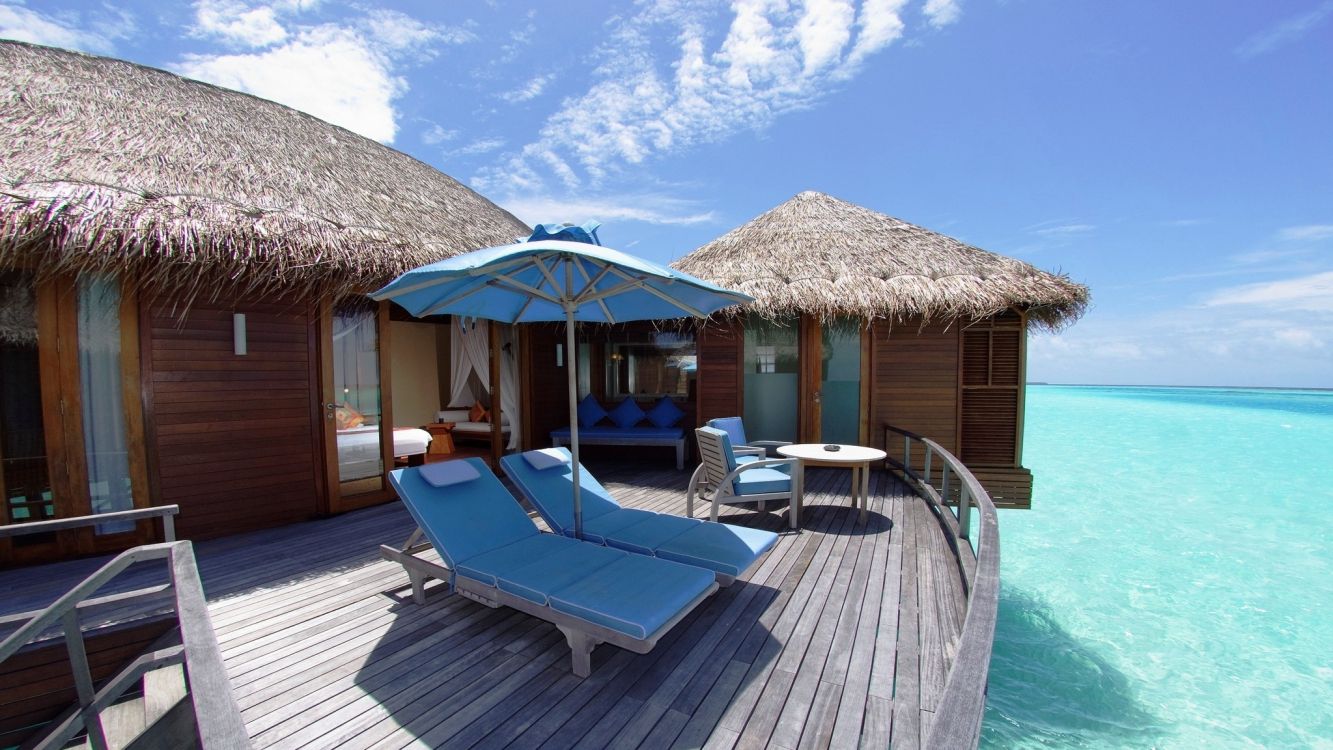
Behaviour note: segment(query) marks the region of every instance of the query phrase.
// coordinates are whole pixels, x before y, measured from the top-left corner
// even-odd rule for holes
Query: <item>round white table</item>
[[[863,524],[867,518],[869,466],[871,462],[884,460],[887,454],[882,450],[863,446],[840,445],[837,451],[825,450],[825,444],[794,444],[777,447],[776,452],[785,457],[798,459],[796,484],[798,517],[803,515],[804,503],[804,470],[806,465],[836,468],[850,468],[852,472],[851,493],[853,507],[860,508],[860,520]]]

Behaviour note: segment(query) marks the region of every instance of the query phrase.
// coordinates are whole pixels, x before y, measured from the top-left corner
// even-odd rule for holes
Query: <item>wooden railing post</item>
[[[72,674],[90,745],[95,750],[106,750],[107,744],[99,713],[93,705],[96,694],[80,622],[80,614],[77,608],[68,609],[61,617],[62,625]]]
[[[904,436],[904,467],[911,471],[911,438],[907,436]]]
[[[958,505],[959,536],[964,539],[970,539],[970,493],[967,484],[963,483],[960,488],[960,497]]]
[[[942,482],[941,497],[947,505],[949,498],[949,466],[947,462],[944,462],[942,466]]]
[[[926,449],[924,465],[924,481],[928,484],[932,484],[932,467],[933,449],[927,444]]]

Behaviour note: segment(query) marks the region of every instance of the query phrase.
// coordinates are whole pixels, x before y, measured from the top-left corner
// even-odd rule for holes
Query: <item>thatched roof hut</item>
[[[1034,324],[1052,329],[1072,322],[1081,315],[1089,300],[1089,289],[1065,276],[1045,272],[1025,262],[991,253],[929,230],[819,192],[806,191],[699,248],[672,264],[680,270],[757,298],[747,309],[770,318],[802,313],[824,318],[839,315],[876,319],[985,317],[1013,307],[1025,310]]]
[[[126,62],[15,42],[0,42],[0,268],[38,258],[41,273],[113,271],[149,290],[208,296],[253,292],[329,290],[339,292],[378,287],[404,270],[464,251],[510,242],[530,231],[521,221],[466,186],[416,159],[321,120],[273,102]]]

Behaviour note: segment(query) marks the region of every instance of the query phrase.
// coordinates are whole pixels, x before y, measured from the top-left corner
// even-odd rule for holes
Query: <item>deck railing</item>
[[[975,748],[979,742],[986,697],[989,664],[993,646],[999,594],[999,539],[996,509],[987,491],[959,459],[931,439],[885,424],[885,446],[891,449],[890,441],[901,437],[903,457],[890,456],[889,466],[899,471],[927,502],[945,530],[959,565],[967,601],[967,608],[955,655],[924,746],[929,750],[952,750],[956,748]],[[972,525],[973,507],[979,516],[974,540]],[[914,445],[921,459],[919,464],[913,463]],[[933,483],[938,465],[939,488]]]
[[[190,541],[173,541],[169,523],[166,530],[169,542],[145,545],[122,552],[44,610],[4,617],[0,625],[25,622],[0,644],[0,663],[57,625],[62,632],[78,697],[77,704],[43,730],[46,736],[26,744],[39,748],[60,748],[85,731],[91,748],[101,750],[109,746],[101,715],[151,672],[176,665],[182,666],[187,687],[188,713],[185,723],[192,725],[193,743],[205,748],[249,748],[249,740],[229,684],[209,615]],[[80,617],[90,607],[113,604],[119,607],[140,602],[159,604],[165,594],[174,601],[177,630],[99,686],[94,683]],[[61,529],[157,515],[166,520],[177,511],[176,505],[3,527],[6,536],[53,530],[52,523]],[[131,566],[151,560],[165,560],[169,583],[97,597],[95,593]]]

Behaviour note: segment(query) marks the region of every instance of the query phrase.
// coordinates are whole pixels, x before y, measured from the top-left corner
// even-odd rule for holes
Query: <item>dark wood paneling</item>
[[[892,324],[879,320],[872,327],[872,342],[874,382],[871,387],[872,425],[889,424],[930,438],[956,452],[958,438],[957,419],[959,390],[959,350],[957,326],[939,322],[923,325],[918,319]],[[883,430],[871,429],[870,438],[878,448],[884,439]],[[902,447],[896,444],[886,447],[894,457],[901,457]]]
[[[318,512],[321,491],[316,414],[314,371],[313,306],[279,301],[254,301],[219,303],[196,302],[185,317],[178,316],[171,302],[155,301],[144,310],[145,398],[149,409],[153,460],[150,475],[158,503],[181,505],[176,527],[181,537],[200,539],[309,518]],[[248,355],[233,354],[232,314],[245,313]]]
[[[742,323],[738,318],[723,322],[711,321],[700,327],[697,338],[697,355],[698,423],[702,424],[711,419],[743,415],[743,382],[742,361],[744,345],[744,331]]]

